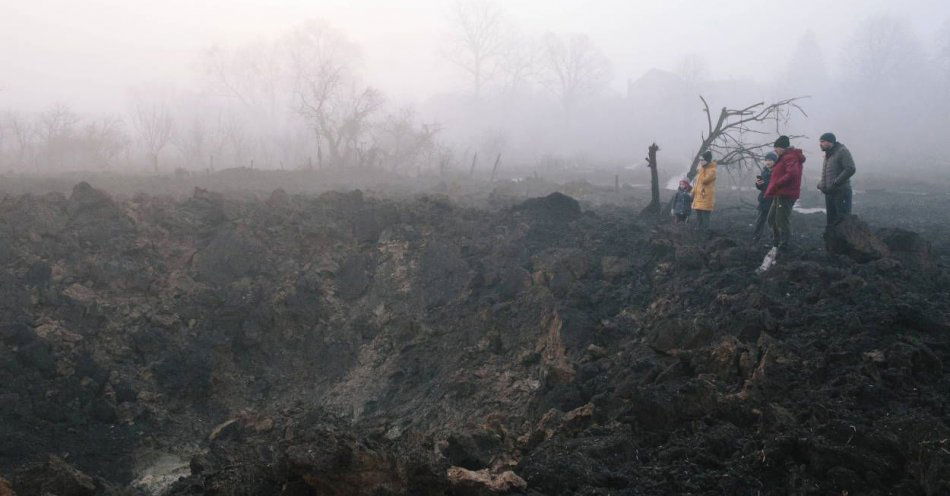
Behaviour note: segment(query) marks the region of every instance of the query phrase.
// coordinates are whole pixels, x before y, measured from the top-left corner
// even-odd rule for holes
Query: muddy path
[[[823,252],[821,215],[794,215],[797,248],[761,277],[754,273],[767,248],[746,242],[752,214],[738,205],[721,209],[707,234],[636,218],[637,208],[556,194],[525,201],[496,192],[483,207],[439,193],[388,197],[360,193],[225,195],[200,189],[183,199],[141,195],[121,200],[83,183],[64,194],[7,196],[0,206],[0,471],[19,494],[710,494],[940,494],[950,491],[950,359],[948,237],[938,206],[921,213],[911,198],[867,196],[860,211],[886,252],[865,262]]]

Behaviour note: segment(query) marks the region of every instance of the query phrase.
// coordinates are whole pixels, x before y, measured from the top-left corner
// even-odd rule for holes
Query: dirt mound
[[[574,199],[566,195],[559,192],[555,192],[543,197],[526,200],[512,209],[517,212],[523,212],[542,220],[568,222],[581,216],[581,209],[579,203]]]
[[[936,263],[932,254],[932,244],[917,233],[903,229],[895,228],[886,228],[878,231],[878,236],[889,249],[891,254],[903,262],[925,270],[932,270],[936,268]]]
[[[848,215],[825,234],[826,248],[829,253],[847,256],[859,262],[867,262],[885,257],[889,255],[888,247],[872,231],[867,224],[854,215]]]
[[[12,477],[12,490],[57,492],[36,484],[71,473],[77,489],[106,493],[114,487],[171,487],[169,494],[624,494],[939,494],[950,490],[946,411],[950,411],[950,278],[940,262],[920,271],[929,244],[909,232],[880,230],[881,257],[865,263],[821,254],[816,227],[801,221],[814,240],[761,275],[754,273],[764,254],[726,235],[747,220],[723,214],[715,234],[638,224],[630,210],[581,211],[576,201],[559,193],[498,212],[462,207],[438,195],[390,201],[359,192],[241,198],[199,190],[182,201],[143,195],[119,202],[82,186],[70,198],[23,196],[0,202],[0,237],[4,251],[0,272],[0,472]],[[861,224],[853,223],[842,234],[851,253],[872,253],[876,245]],[[147,467],[146,459],[173,460],[169,474]]]

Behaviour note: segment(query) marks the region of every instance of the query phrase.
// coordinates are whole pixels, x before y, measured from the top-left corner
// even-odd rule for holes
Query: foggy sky
[[[147,82],[193,87],[197,77],[197,60],[202,51],[215,44],[234,45],[258,39],[271,39],[305,19],[322,18],[344,32],[363,47],[366,71],[371,82],[399,101],[419,101],[434,93],[461,89],[465,84],[438,51],[448,35],[447,15],[453,4],[449,1],[423,0],[404,1],[364,0],[303,1],[225,0],[198,1],[168,0],[163,2],[118,0],[72,1],[0,0],[0,108],[39,110],[55,102],[64,102],[81,112],[114,112],[126,107],[127,88]],[[950,15],[948,0],[746,1],[699,1],[561,0],[557,1],[509,0],[499,3],[513,23],[530,36],[549,31],[587,33],[613,62],[613,87],[619,92],[629,78],[635,79],[653,67],[672,69],[684,54],[697,54],[706,59],[712,79],[764,79],[785,65],[802,32],[813,29],[831,70],[842,56],[841,48],[860,21],[872,15],[889,14],[907,21],[922,37],[923,44]]]

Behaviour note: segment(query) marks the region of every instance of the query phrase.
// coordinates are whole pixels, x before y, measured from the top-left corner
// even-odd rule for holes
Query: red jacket
[[[806,159],[800,149],[793,148],[789,148],[779,158],[772,170],[772,175],[764,196],[768,198],[783,197],[781,198],[799,199],[800,193],[803,165]]]

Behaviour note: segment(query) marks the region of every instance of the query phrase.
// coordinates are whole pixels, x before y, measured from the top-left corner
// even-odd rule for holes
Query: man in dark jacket
[[[826,231],[839,222],[847,215],[851,213],[852,197],[852,191],[850,179],[857,171],[850,151],[842,144],[837,141],[834,133],[825,133],[820,138],[819,146],[825,153],[821,179],[818,185],[818,189],[825,194],[826,204]]]
[[[789,138],[783,135],[778,138],[774,144],[774,150],[778,159],[772,170],[771,178],[764,194],[765,198],[772,199],[768,220],[773,232],[775,246],[784,251],[789,247],[790,237],[790,216],[792,209],[800,194],[802,171],[805,158],[801,150],[791,147]]]
[[[768,215],[773,199],[765,197],[765,191],[769,184],[772,172],[772,168],[777,160],[777,155],[773,152],[769,152],[764,158],[764,167],[756,178],[755,187],[759,190],[758,199],[758,213],[753,233],[753,242],[756,243],[761,239],[761,235],[767,220]]]

